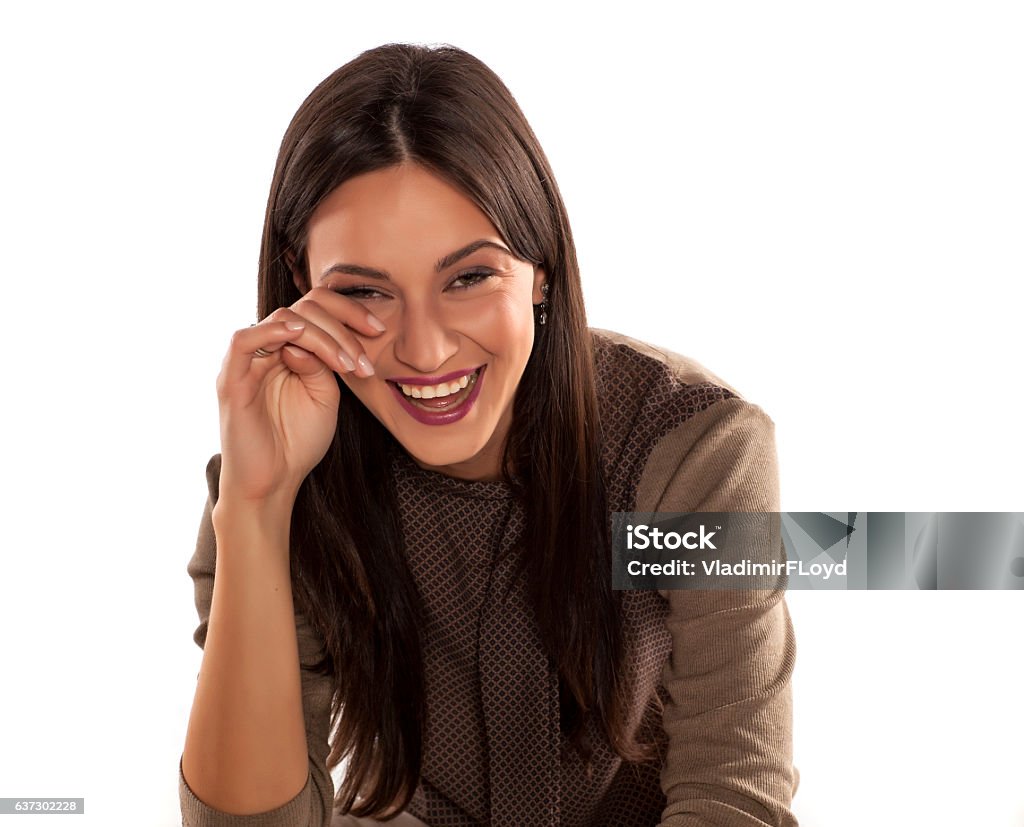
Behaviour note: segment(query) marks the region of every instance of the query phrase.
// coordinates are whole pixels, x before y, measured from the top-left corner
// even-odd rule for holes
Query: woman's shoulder
[[[604,457],[613,486],[628,501],[643,477],[658,481],[674,473],[684,458],[707,454],[714,461],[700,473],[707,477],[718,466],[750,454],[755,447],[769,444],[773,438],[774,422],[760,406],[745,398],[736,387],[692,357],[610,330],[591,328]]]
[[[748,416],[768,416],[760,406],[749,400],[732,384],[691,356],[620,333],[600,328],[590,328],[594,357],[596,392],[606,432],[627,424],[632,428],[645,423],[649,428],[673,427],[691,416],[719,404],[716,413],[724,416],[726,412],[742,411]]]
[[[692,357],[611,330],[591,327],[590,331],[592,336],[599,382],[620,381],[631,381],[641,390],[652,384],[661,384],[671,387],[683,387],[695,385],[711,384],[729,391],[733,396],[741,396],[736,388]]]

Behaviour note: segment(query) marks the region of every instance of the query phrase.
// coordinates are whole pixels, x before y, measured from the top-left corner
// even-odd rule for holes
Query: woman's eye
[[[335,292],[343,295],[361,299],[368,298],[375,298],[384,295],[373,288],[365,287],[353,287],[351,288],[336,289]]]
[[[474,271],[462,274],[455,278],[451,284],[454,289],[465,289],[474,286],[487,278],[491,275],[491,271]],[[458,284],[458,282],[469,282],[464,284]]]
[[[457,290],[470,288],[490,277],[493,273],[488,270],[480,270],[459,274],[450,284],[451,288]],[[373,288],[365,286],[358,287],[334,288],[335,292],[345,296],[361,299],[367,299],[388,298],[388,296]]]

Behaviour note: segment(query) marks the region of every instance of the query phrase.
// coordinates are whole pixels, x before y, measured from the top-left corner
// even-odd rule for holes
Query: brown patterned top
[[[561,750],[557,675],[550,670],[520,583],[510,581],[512,555],[501,555],[523,530],[523,508],[503,482],[461,480],[423,469],[399,448],[389,458],[395,476],[409,560],[425,608],[424,661],[428,708],[421,782],[407,811],[432,827],[709,827],[798,827],[790,806],[800,777],[793,763],[791,677],[797,647],[783,592],[708,591],[628,591],[623,598],[629,673],[636,688],[631,725],[660,738],[664,747],[658,764],[624,765],[593,725],[594,771],[589,779],[575,750]],[[777,511],[779,493],[773,422],[767,414],[694,360],[610,331],[592,328],[610,511]],[[310,766],[308,784],[294,799],[267,813],[239,816],[213,809],[195,797],[178,769],[183,824],[192,827],[327,827],[333,818],[333,782],[327,770],[330,681],[305,669],[323,650],[311,626],[296,615]],[[193,639],[204,646],[216,557],[210,510],[216,499],[220,455],[214,455],[207,468],[210,495],[188,572],[194,581],[199,623]]]

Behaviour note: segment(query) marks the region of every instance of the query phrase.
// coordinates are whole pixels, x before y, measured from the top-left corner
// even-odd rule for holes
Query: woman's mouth
[[[479,393],[486,364],[471,373],[452,381],[433,386],[400,385],[391,381],[387,381],[402,407],[418,421],[424,424],[449,424],[459,420],[469,412]]]

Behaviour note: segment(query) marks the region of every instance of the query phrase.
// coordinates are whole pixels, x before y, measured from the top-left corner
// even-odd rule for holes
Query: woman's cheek
[[[500,334],[504,336],[518,336],[532,326],[532,316],[527,306],[525,313],[520,299],[508,291],[497,291],[478,302],[466,303],[476,305],[471,308],[467,306],[466,321],[479,331],[490,332],[488,338],[497,338]]]

